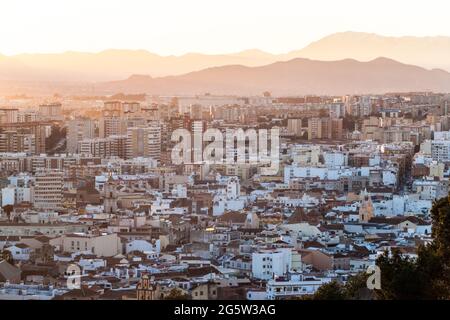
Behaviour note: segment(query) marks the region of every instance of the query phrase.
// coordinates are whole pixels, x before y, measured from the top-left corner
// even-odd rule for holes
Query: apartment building
[[[257,279],[261,279],[266,280],[273,279],[274,276],[282,276],[286,274],[291,268],[292,258],[292,252],[291,248],[281,248],[275,249],[261,250],[252,254],[252,276]]]
[[[343,131],[343,120],[338,118],[310,118],[308,121],[308,140],[319,139],[341,139]]]
[[[35,184],[33,190],[33,203],[34,207],[39,209],[56,210],[61,209],[63,197],[63,172],[59,170],[47,170],[37,170],[35,177]]]
[[[62,107],[61,103],[51,103],[49,104],[43,104],[39,106],[39,113],[43,121],[44,120],[62,120],[63,118],[62,111]]]
[[[126,158],[127,135],[113,135],[106,138],[83,139],[79,143],[79,152],[82,154],[91,155],[95,157],[107,158],[111,157],[115,157]]]
[[[91,139],[95,138],[95,124],[93,120],[89,119],[77,119],[68,121],[67,128],[67,152],[72,153],[78,153],[79,141],[86,139]]]
[[[159,125],[157,121],[149,123],[151,124],[147,127],[136,127],[128,128],[127,133],[126,152],[127,158],[146,157],[150,157],[156,160],[159,160],[161,156],[161,130]]]

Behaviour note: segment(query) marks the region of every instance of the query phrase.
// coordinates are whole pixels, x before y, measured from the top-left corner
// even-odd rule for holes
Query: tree
[[[449,197],[443,198],[434,203],[431,211],[431,215],[433,222],[432,233],[433,241],[430,247],[432,249],[441,257],[443,258],[446,265],[450,264],[450,198],[450,194]]]
[[[332,282],[327,283],[320,286],[313,296],[313,300],[344,300],[348,298],[346,294],[346,291],[344,286],[336,281],[332,281]]]
[[[428,277],[429,285],[426,291],[428,297],[435,299],[450,299],[450,196],[440,199],[434,203],[431,212],[431,217],[433,222],[432,231],[433,242],[427,246],[422,246],[419,248],[417,264],[422,276]]]
[[[381,290],[377,291],[377,297],[381,299],[397,300],[414,299],[420,299],[426,284],[424,283],[424,279],[420,277],[420,273],[417,267],[417,263],[413,260],[411,258],[402,256],[398,250],[393,250],[391,256],[387,251],[377,259],[377,264],[381,270]]]
[[[450,299],[450,198],[446,197],[435,202],[431,210],[431,217],[433,222],[432,231],[433,240],[431,244],[418,247],[418,258],[414,260],[403,256],[397,251],[393,250],[392,255],[390,255],[386,252],[377,259],[377,264],[381,270],[381,290],[377,291],[378,298],[387,299]]]
[[[352,276],[351,275],[345,285],[346,294],[349,299],[358,300],[363,300],[372,299],[373,297],[370,291],[367,287],[368,274],[362,272]]]
[[[188,300],[190,296],[184,293],[179,289],[178,288],[174,288],[170,290],[169,294],[164,297],[164,300]]]

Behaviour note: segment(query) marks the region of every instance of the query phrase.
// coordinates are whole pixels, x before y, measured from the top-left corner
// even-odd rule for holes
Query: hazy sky
[[[173,54],[178,55],[188,52],[225,53],[253,48],[257,48],[276,53],[299,49],[311,42],[331,33],[343,31],[363,31],[395,36],[408,35],[423,36],[450,35],[449,11],[450,3],[444,0],[411,0],[407,1],[381,0],[374,1],[350,0],[192,0],[0,0],[0,53],[11,55],[26,52],[99,51],[110,48],[129,49],[146,49],[153,52],[166,55]]]

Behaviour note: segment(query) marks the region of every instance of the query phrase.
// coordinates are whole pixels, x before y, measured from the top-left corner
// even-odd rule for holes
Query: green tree
[[[331,281],[331,282],[324,284],[317,290],[313,296],[313,300],[344,300],[348,298],[346,294],[346,291],[344,286],[336,281]]]
[[[420,277],[420,273],[416,262],[408,257],[402,256],[398,250],[393,250],[391,256],[387,251],[377,259],[377,264],[380,268],[381,272],[381,290],[377,291],[377,297],[381,299],[403,300],[408,299],[420,299],[425,288],[424,279]]]
[[[345,285],[346,294],[349,299],[360,300],[367,299],[371,299],[372,295],[367,287],[368,274],[362,272],[350,277]]]
[[[431,210],[431,217],[433,222],[432,231],[433,242],[427,246],[422,246],[419,248],[417,264],[422,275],[427,277],[429,284],[426,293],[426,298],[441,299],[450,299],[450,194],[449,197],[443,198],[435,202]]]
[[[378,297],[384,299],[450,299],[450,198],[446,197],[435,202],[431,210],[431,216],[433,224],[432,229],[432,233],[433,241],[428,245],[423,245],[418,248],[418,258],[414,260],[403,256],[397,251],[393,250],[391,257],[386,252],[377,259],[377,264],[381,270],[381,290],[377,291]]]

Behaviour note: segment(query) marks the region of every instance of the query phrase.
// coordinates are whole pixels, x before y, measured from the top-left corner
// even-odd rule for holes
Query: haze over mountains
[[[53,54],[21,54],[13,56],[0,55],[0,80],[89,81],[105,81],[122,79],[134,74],[147,74],[153,77],[172,75],[178,75],[211,67],[229,65],[260,66],[280,61],[286,61],[296,58],[305,58],[329,61],[351,58],[361,61],[369,61],[379,57],[385,57],[409,64],[413,64],[427,68],[440,68],[450,71],[450,37],[388,37],[365,33],[351,32],[344,32],[331,35],[314,42],[302,49],[285,54],[276,55],[257,50],[248,50],[236,53],[215,55],[191,53],[180,56],[162,56],[143,50],[108,50],[98,53],[69,52]]]
[[[315,94],[347,94],[380,93],[396,91],[425,91],[450,92],[450,73],[442,70],[429,70],[416,66],[404,64],[385,58],[380,58],[367,62],[361,62],[351,59],[336,61],[320,61],[298,58],[284,62],[278,62],[264,66],[256,67],[248,67],[238,65],[215,67],[179,76],[172,76],[156,78],[143,75],[135,75],[125,80],[101,83],[95,86],[95,91],[105,93],[123,92],[130,93],[148,92],[158,94],[198,94],[203,93],[226,94],[241,94],[245,95],[260,94],[267,89],[275,95]]]
[[[450,91],[449,84],[449,74],[441,70],[426,70],[412,65],[423,67],[450,70],[450,37],[388,37],[365,33],[346,32],[333,34],[310,44],[303,49],[284,54],[275,55],[258,50],[249,50],[230,54],[212,55],[191,53],[180,56],[162,56],[143,50],[108,50],[98,53],[67,52],[58,54],[23,54],[12,56],[0,55],[0,81],[28,82],[33,81],[90,83],[96,91],[151,92],[163,94],[208,92],[215,93],[259,93],[263,90],[269,90],[281,94],[353,93],[416,90]],[[376,59],[382,56],[389,59]]]
[[[288,54],[292,57],[298,56],[318,60],[339,60],[349,58],[355,59],[361,61],[367,61],[372,60],[378,57],[386,57],[404,63],[416,65],[430,69],[437,68],[444,69],[450,72],[450,37],[436,36],[438,37],[414,37],[410,36],[400,37],[387,37],[374,34],[357,32],[344,32],[330,35],[312,43],[299,51],[294,51]]]

